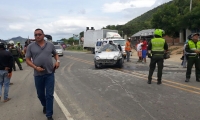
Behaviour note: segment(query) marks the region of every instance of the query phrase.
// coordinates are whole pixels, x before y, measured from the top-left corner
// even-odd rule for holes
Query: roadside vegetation
[[[200,15],[200,0],[193,0],[192,4],[192,8],[190,12],[190,0],[173,0],[169,2],[161,5],[149,11],[134,19],[123,25],[108,25],[103,28],[118,30],[121,35],[123,30],[123,34],[130,36],[137,32],[141,30],[146,29],[160,28],[165,30],[166,35],[171,36],[169,37],[175,38],[179,37],[179,34],[180,30],[190,29],[191,30],[197,32],[200,30],[200,19],[199,21]]]

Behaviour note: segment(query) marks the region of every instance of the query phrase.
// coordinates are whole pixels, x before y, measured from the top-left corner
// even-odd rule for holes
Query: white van
[[[119,40],[117,37],[116,39],[108,39],[108,41],[111,41],[112,40],[114,44],[115,43],[120,44],[121,48],[122,46],[123,57],[126,58],[126,53],[125,48],[126,40],[124,39],[119,38]]]

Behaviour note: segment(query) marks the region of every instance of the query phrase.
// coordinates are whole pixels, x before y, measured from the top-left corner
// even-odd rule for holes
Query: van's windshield
[[[113,40],[114,43],[117,43],[121,45],[121,46],[125,46],[125,40]]]
[[[97,41],[96,46],[101,46],[102,44],[102,42],[101,41]]]

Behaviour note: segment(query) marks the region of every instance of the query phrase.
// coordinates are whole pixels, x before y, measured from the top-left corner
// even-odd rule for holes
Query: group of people
[[[148,47],[146,39],[143,38],[143,39],[138,40],[136,46],[135,44],[135,49],[137,52],[138,57],[138,61],[136,62],[142,62],[146,63],[147,49],[147,45]],[[127,62],[130,62],[130,53],[132,52],[132,48],[133,48],[131,44],[131,40],[129,37],[125,45],[125,49],[127,57]]]
[[[25,54],[27,66],[28,65],[34,69],[34,75],[35,85],[37,93],[37,95],[43,107],[43,112],[46,116],[48,120],[53,120],[53,99],[55,79],[54,75],[55,69],[59,68],[60,60],[59,62],[59,57],[53,44],[53,43],[45,41],[44,39],[45,35],[42,29],[38,29],[34,30],[35,42],[26,46],[26,56]],[[17,49],[12,43],[8,48],[5,43],[0,43],[0,98],[1,100],[2,93],[2,89],[4,86],[4,102],[8,102],[11,98],[8,97],[9,87],[11,77],[14,64],[15,57],[14,56],[15,54],[18,58],[18,51],[15,50]],[[52,55],[53,54],[56,61],[53,65]],[[23,68],[19,66],[21,71],[22,69]]]
[[[151,39],[147,46],[147,42],[144,40],[140,40],[136,46],[136,49],[138,54],[139,60],[137,61],[142,61],[146,62],[146,54],[150,59],[149,71],[148,78],[148,84],[151,84],[153,72],[154,72],[157,63],[158,70],[157,77],[157,85],[162,84],[162,74],[164,59],[168,59],[169,58],[168,49],[168,45],[164,38],[163,40],[164,30],[159,29],[155,29],[154,34],[154,38]],[[196,79],[197,82],[200,82],[200,43],[199,38],[200,34],[196,33],[194,33],[188,36],[188,40],[185,43],[183,51],[183,55],[182,60],[183,60],[182,64],[184,68],[187,68],[186,74],[186,78],[185,82],[189,82],[191,77],[191,73],[193,65],[195,65],[195,69]],[[127,53],[127,62],[129,62],[130,61],[129,54],[128,54],[131,50],[132,49],[130,41],[132,40],[128,39],[126,43],[126,45],[125,49]]]

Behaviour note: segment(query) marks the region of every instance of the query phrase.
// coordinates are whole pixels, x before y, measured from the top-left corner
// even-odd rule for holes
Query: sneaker
[[[47,117],[47,120],[55,120],[51,117]]]

